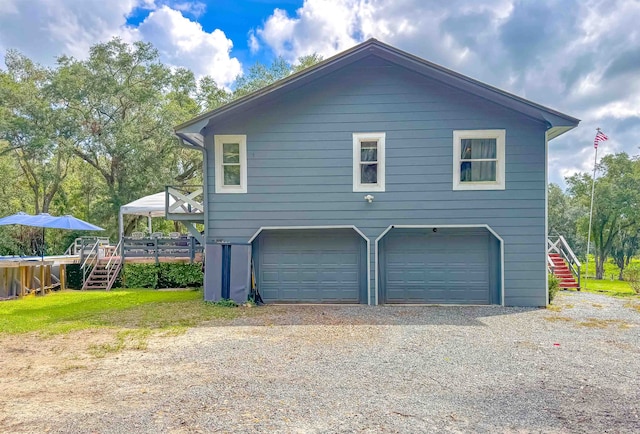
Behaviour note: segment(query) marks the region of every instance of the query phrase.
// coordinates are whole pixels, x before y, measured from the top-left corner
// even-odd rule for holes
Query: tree
[[[73,153],[96,170],[103,179],[107,194],[102,195],[107,202],[94,204],[94,212],[98,212],[104,221],[109,220],[114,228],[120,205],[142,195],[161,190],[172,182],[185,166],[180,160],[181,153],[172,127],[194,116],[201,110],[191,97],[195,92],[195,81],[191,72],[183,69],[172,70],[160,63],[157,51],[149,44],[139,42],[129,45],[115,37],[111,41],[92,46],[87,61],[81,61],[65,56],[58,58],[59,73],[55,82],[56,96],[77,127]]]
[[[292,72],[296,73],[314,65],[321,62],[323,59],[322,55],[315,53],[308,55],[299,57],[296,64],[292,65]]]
[[[613,244],[611,251],[611,255],[619,269],[618,279],[623,281],[623,274],[625,269],[630,263],[632,257],[637,253],[640,248],[640,239],[638,235],[638,226],[632,226],[620,231],[616,239]]]
[[[588,211],[570,196],[564,193],[558,185],[551,183],[548,187],[548,227],[549,235],[562,235],[566,240],[569,245],[576,254],[582,254],[586,253],[586,243],[578,233],[578,228],[577,224],[579,219],[584,213]]]
[[[197,90],[196,100],[201,108],[205,111],[211,111],[231,101],[232,97],[232,94],[223,88],[220,88],[212,78],[208,76],[203,76],[198,82],[198,92]]]
[[[233,94],[233,98],[238,98],[258,90],[267,86],[294,73],[314,65],[322,60],[322,56],[315,54],[300,57],[294,65],[290,64],[281,57],[276,58],[269,67],[259,62],[250,67],[247,74],[236,77],[236,86]]]
[[[69,161],[72,155],[70,151],[75,143],[73,135],[64,119],[64,114],[52,97],[51,84],[55,76],[55,71],[39,66],[23,55],[13,50],[8,50],[5,59],[7,70],[0,73],[0,139],[4,139],[8,145],[0,151],[0,156],[11,154],[19,166],[24,180],[30,189],[31,204],[27,207],[36,213],[47,212],[68,173]]]
[[[611,251],[618,236],[621,232],[636,225],[640,220],[640,163],[637,158],[631,158],[625,153],[605,156],[596,168],[603,174],[596,180],[592,221],[591,239],[593,244],[596,267],[596,279],[602,279],[604,271],[604,264]],[[581,173],[567,178],[569,194],[573,197],[584,207],[588,210],[591,194],[592,177],[587,174]],[[583,234],[587,233],[589,215],[580,218],[579,227]]]

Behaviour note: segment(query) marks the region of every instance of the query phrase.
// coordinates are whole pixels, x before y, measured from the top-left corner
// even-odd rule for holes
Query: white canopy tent
[[[152,232],[152,228],[151,217],[165,217],[166,207],[166,203],[165,202],[166,196],[165,192],[158,193],[143,197],[120,207],[119,220],[119,233],[121,238],[124,234],[124,225],[123,214],[134,215],[147,216],[148,220],[148,230],[150,235]],[[169,205],[173,205],[176,200],[169,196]]]

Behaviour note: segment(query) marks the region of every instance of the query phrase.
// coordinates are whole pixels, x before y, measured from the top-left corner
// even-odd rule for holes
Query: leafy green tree
[[[550,236],[555,236],[562,235],[575,253],[581,255],[586,253],[586,241],[578,234],[578,220],[588,211],[569,195],[565,194],[561,188],[556,184],[551,183],[548,187],[548,228]]]
[[[244,96],[267,86],[294,73],[314,65],[322,60],[321,56],[316,54],[300,57],[294,65],[290,64],[281,57],[276,58],[270,66],[257,62],[249,68],[247,74],[236,77],[235,88],[233,95],[234,99]]]
[[[219,87],[215,81],[210,76],[203,76],[198,82],[198,88],[196,96],[196,100],[199,106],[205,111],[211,111],[231,101],[233,96],[232,93],[223,88]]]
[[[111,235],[116,233],[116,219],[120,205],[143,195],[160,191],[168,184],[202,184],[202,154],[179,146],[172,132],[175,126],[207,110],[211,110],[321,61],[319,55],[303,56],[293,66],[280,58],[268,66],[257,63],[238,82],[233,92],[218,86],[211,77],[196,78],[192,72],[183,68],[171,68],[161,63],[157,52],[151,45],[140,42],[129,44],[115,38],[92,46],[86,61],[60,55],[54,68],[44,68],[16,51],[8,51],[5,57],[7,68],[0,71],[0,171],[7,182],[0,184],[0,192],[4,199],[0,207],[1,216],[21,210],[32,212],[70,213],[109,229]],[[29,248],[20,244],[33,236],[10,228],[0,228],[0,250],[21,249],[26,252]],[[47,234],[47,243],[62,251],[73,234],[52,232]],[[134,227],[137,221],[128,221],[128,228]]]
[[[618,279],[623,280],[624,271],[630,263],[632,257],[635,256],[640,248],[640,238],[638,234],[638,226],[630,226],[620,231],[616,239],[613,244],[611,251],[611,255],[619,269],[619,274]]]
[[[72,148],[76,142],[62,111],[52,95],[51,84],[55,76],[55,71],[39,66],[23,55],[10,49],[5,56],[6,71],[0,71],[0,139],[4,139],[8,145],[0,151],[0,156],[11,155],[20,168],[22,178],[30,191],[30,204],[22,209],[37,213],[48,212],[52,201],[59,192],[62,184],[67,175]]]
[[[598,171],[602,174],[596,179],[592,222],[591,239],[593,244],[596,267],[596,279],[602,279],[604,271],[604,263],[609,256],[620,233],[636,225],[640,220],[640,163],[637,158],[631,158],[625,153],[605,156],[598,165]],[[584,172],[567,178],[569,194],[588,210],[591,194],[592,177]],[[586,238],[588,230],[588,214],[579,219],[579,228]]]
[[[316,64],[321,62],[323,59],[322,55],[315,53],[308,55],[299,57],[296,63],[292,67],[292,72],[298,72],[303,70]]]
[[[59,73],[55,82],[56,96],[77,127],[76,134],[77,140],[72,152],[96,170],[103,180],[107,193],[100,196],[106,201],[93,204],[94,211],[113,228],[121,205],[144,194],[160,191],[182,173],[184,165],[180,158],[184,153],[177,145],[173,132],[174,126],[196,115],[201,109],[191,96],[195,93],[195,81],[191,72],[183,69],[172,70],[159,62],[158,52],[149,44],[139,42],[129,45],[115,37],[110,42],[97,44],[91,47],[88,60],[81,61],[65,56],[58,58]]]

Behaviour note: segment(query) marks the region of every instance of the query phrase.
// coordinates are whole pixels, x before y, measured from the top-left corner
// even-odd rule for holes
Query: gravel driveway
[[[23,393],[0,393],[0,426],[9,432],[89,432],[112,433],[149,432],[477,432],[640,432],[640,312],[627,300],[586,293],[560,293],[555,310],[491,307],[267,306],[259,315],[192,328],[185,335],[152,338],[146,350],[130,350],[100,359],[77,358],[79,369],[32,369],[32,377],[24,377]]]

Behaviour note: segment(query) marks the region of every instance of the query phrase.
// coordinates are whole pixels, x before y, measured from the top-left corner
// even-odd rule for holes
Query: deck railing
[[[185,216],[203,218],[204,212],[204,207],[203,203],[204,199],[203,186],[166,186],[165,193],[166,215]]]
[[[136,238],[124,237],[122,241],[122,258],[124,263],[129,258],[153,258],[157,264],[161,258],[188,258],[192,264],[197,258],[197,256],[202,254],[204,250],[202,245],[193,237],[184,236],[179,238]]]
[[[64,253],[66,255],[77,255],[81,254],[82,249],[86,246],[92,246],[96,241],[102,243],[100,244],[108,245],[110,242],[108,237],[77,237],[74,241],[66,250]]]

